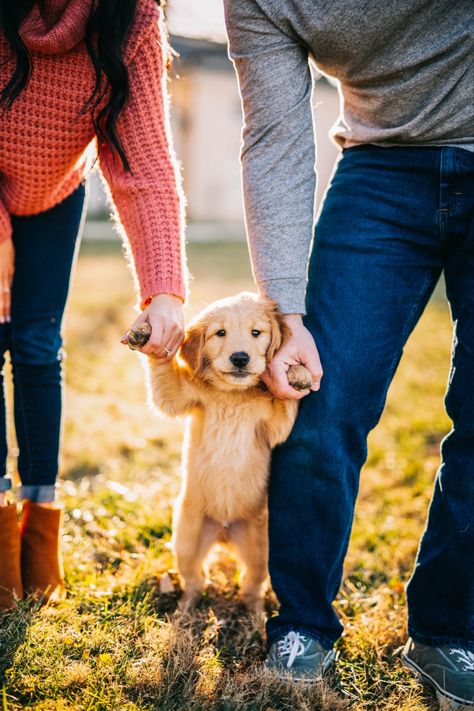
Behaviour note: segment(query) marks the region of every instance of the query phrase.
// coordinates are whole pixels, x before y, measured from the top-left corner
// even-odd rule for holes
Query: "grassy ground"
[[[450,426],[441,406],[449,364],[450,322],[444,302],[434,299],[409,344],[403,363],[392,388],[382,423],[371,438],[369,459],[364,472],[344,583],[336,605],[347,629],[339,647],[342,684],[346,698],[324,687],[308,691],[266,679],[259,668],[265,652],[260,621],[245,616],[236,596],[235,561],[223,551],[213,569],[213,584],[192,621],[171,617],[178,596],[170,591],[174,573],[159,579],[173,565],[169,551],[171,503],[178,489],[181,425],[152,417],[146,410],[142,371],[137,357],[119,344],[119,338],[133,317],[130,279],[116,246],[89,245],[80,256],[68,317],[67,406],[63,462],[63,494],[66,506],[64,548],[68,593],[66,601],[39,611],[27,603],[0,619],[0,706],[4,709],[80,710],[231,711],[359,710],[370,711],[427,711],[435,708],[432,697],[421,691],[400,665],[395,652],[405,640],[405,585],[412,567],[438,461],[439,440]],[[190,265],[195,277],[191,312],[216,297],[252,286],[244,246],[235,244],[223,246],[195,245],[190,249]],[[268,593],[267,611],[275,610],[275,599]]]

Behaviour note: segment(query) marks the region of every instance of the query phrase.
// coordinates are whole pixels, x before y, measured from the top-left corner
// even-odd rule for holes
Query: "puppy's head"
[[[257,385],[268,364],[272,359],[286,337],[287,328],[274,302],[249,292],[244,292],[236,296],[215,302],[197,316],[190,325],[180,354],[195,376],[223,390],[244,389]]]

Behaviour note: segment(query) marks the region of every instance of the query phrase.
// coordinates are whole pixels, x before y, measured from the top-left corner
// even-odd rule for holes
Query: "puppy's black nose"
[[[230,356],[230,360],[233,365],[238,368],[243,368],[248,364],[250,360],[250,356],[245,352],[235,352]]]

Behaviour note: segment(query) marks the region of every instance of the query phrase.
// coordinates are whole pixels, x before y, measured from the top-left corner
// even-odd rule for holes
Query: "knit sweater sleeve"
[[[0,243],[2,243],[8,239],[11,238],[12,230],[11,222],[9,214],[0,198]]]
[[[130,90],[128,101],[117,123],[117,128],[131,171],[126,171],[115,153],[105,142],[99,146],[99,160],[101,169],[109,188],[119,227],[128,249],[129,258],[139,289],[142,307],[150,297],[159,293],[172,294],[186,300],[186,280],[184,250],[184,199],[182,193],[179,169],[174,155],[169,125],[168,100],[166,85],[167,78],[164,63],[166,36],[162,23],[153,21],[140,36],[140,41],[128,65]]]
[[[308,260],[312,236],[315,188],[315,149],[311,102],[312,84],[307,49],[300,41],[265,14],[257,0],[224,0],[231,58],[237,70],[244,116],[243,145],[241,154],[247,231],[254,273],[260,291],[277,301],[283,313],[304,313]]]

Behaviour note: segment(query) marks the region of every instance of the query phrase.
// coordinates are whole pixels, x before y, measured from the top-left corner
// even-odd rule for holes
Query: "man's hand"
[[[319,390],[321,380],[323,373],[319,356],[313,337],[303,324],[302,317],[296,313],[284,317],[285,321],[293,334],[278,352],[268,368],[266,373],[262,378],[272,394],[281,399],[300,399],[311,392]],[[303,391],[298,391],[289,385],[287,375],[289,366],[302,364],[309,370],[312,376],[313,384],[311,388]]]
[[[168,294],[159,294],[153,298],[150,304],[143,311],[131,326],[133,328],[145,322],[149,323],[152,332],[148,342],[139,351],[162,362],[169,361],[176,354],[184,339],[185,333],[183,304],[179,298]],[[125,335],[121,342],[128,345],[128,340]]]

